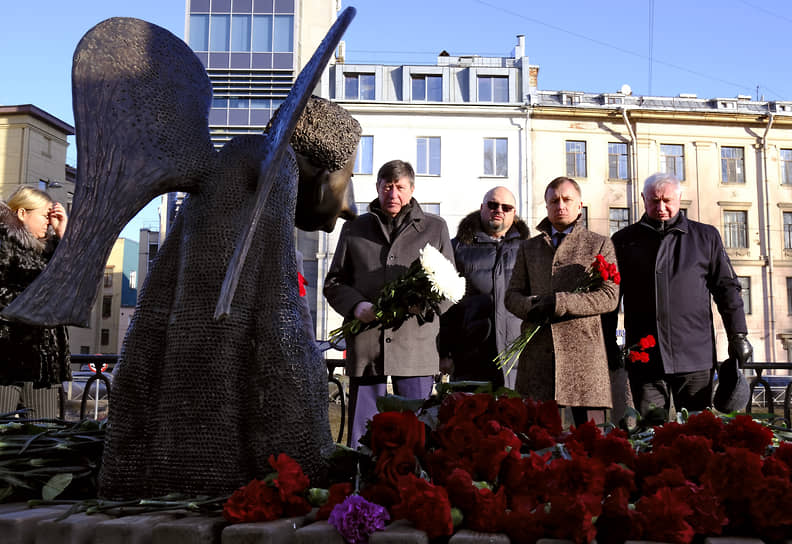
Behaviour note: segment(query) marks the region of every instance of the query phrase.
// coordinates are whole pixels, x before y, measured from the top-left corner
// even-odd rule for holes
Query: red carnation
[[[736,415],[724,428],[722,439],[722,443],[724,447],[736,447],[745,448],[756,453],[763,454],[768,446],[772,443],[773,437],[773,431],[767,427],[753,420],[751,416],[747,415]]]
[[[685,503],[682,495],[684,491],[678,491],[667,488],[662,488],[652,495],[642,497],[636,504],[636,512],[640,514],[642,519],[643,534],[642,539],[651,541],[684,544],[691,542],[694,535],[694,530],[685,519],[693,513],[692,507]]]
[[[334,507],[338,504],[343,503],[346,498],[353,493],[353,487],[351,483],[345,482],[331,485],[328,491],[328,499],[318,510],[316,516],[316,520],[327,520]]]
[[[385,412],[377,414],[371,419],[371,448],[375,456],[387,449],[393,449],[405,447],[412,451],[422,452],[425,441],[425,425],[416,416],[413,412],[406,411],[404,412]]]
[[[629,357],[630,361],[634,363],[636,362],[649,363],[649,354],[645,352],[629,351]]]
[[[647,335],[639,340],[638,345],[641,350],[646,350],[655,346],[656,345],[656,341],[653,335]]]
[[[453,522],[451,516],[451,507],[446,490],[442,487],[436,486],[410,473],[399,481],[399,490],[400,502],[392,508],[394,519],[408,519],[416,528],[425,532],[430,540],[443,536],[447,536],[453,534]]]
[[[406,447],[402,447],[391,450],[387,450],[380,454],[377,460],[375,471],[378,480],[383,483],[396,487],[400,478],[415,471],[417,461],[415,455],[412,450]]]
[[[284,513],[290,516],[307,514],[312,508],[305,497],[305,493],[310,484],[308,477],[304,474],[299,464],[286,454],[278,454],[277,460],[272,454],[269,459],[269,463],[278,473],[273,483],[277,487],[283,506]]]
[[[283,506],[277,489],[271,487],[264,482],[254,479],[247,485],[237,489],[223,506],[223,515],[225,519],[233,523],[240,523],[270,521],[280,518],[283,514]]]

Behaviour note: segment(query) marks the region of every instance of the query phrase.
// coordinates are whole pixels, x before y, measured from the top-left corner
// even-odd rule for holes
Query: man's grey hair
[[[648,177],[644,182],[642,195],[647,196],[656,189],[668,185],[672,185],[677,194],[680,195],[682,191],[680,180],[671,174],[659,172]]]

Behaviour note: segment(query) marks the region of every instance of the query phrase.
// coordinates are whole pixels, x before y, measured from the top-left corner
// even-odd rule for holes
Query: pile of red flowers
[[[280,518],[304,515],[311,511],[311,506],[306,497],[310,482],[297,462],[285,454],[281,454],[276,458],[270,455],[269,462],[274,471],[262,480],[254,479],[247,485],[234,492],[223,507],[223,517],[232,522],[245,522],[272,521]]]
[[[558,408],[554,402],[541,403],[515,396],[453,392],[444,397],[441,404],[416,416],[413,412],[385,412],[372,418],[368,445],[359,452],[362,482],[358,493],[370,502],[387,507],[391,520],[408,519],[431,538],[449,536],[457,528],[508,535],[513,543],[534,543],[540,538],[568,539],[577,542],[615,543],[630,540],[688,543],[696,536],[731,535],[778,540],[792,535],[792,442],[773,446],[773,431],[745,415],[724,419],[708,411],[690,416],[685,424],[668,423],[636,438],[617,428],[605,433],[591,422],[563,433]],[[320,519],[326,519],[333,507],[355,491],[351,480],[331,486],[328,500],[320,510]]]

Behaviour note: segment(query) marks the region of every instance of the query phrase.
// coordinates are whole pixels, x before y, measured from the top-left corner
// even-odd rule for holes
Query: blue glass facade
[[[187,42],[205,66],[213,87],[213,99],[209,120],[214,145],[220,146],[237,134],[262,131],[274,112],[288,93],[296,75],[295,36],[295,0],[190,0],[187,7],[188,15]]]

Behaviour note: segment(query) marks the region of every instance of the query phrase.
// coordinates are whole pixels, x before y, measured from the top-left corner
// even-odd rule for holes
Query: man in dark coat
[[[716,364],[716,350],[711,303],[712,296],[722,318],[729,340],[728,351],[742,366],[753,353],[748,339],[740,286],[717,230],[712,226],[689,220],[680,210],[681,183],[671,175],[659,173],[646,178],[642,195],[646,212],[638,222],[617,232],[612,237],[622,278],[621,287],[624,309],[625,345],[630,347],[649,334],[656,338],[657,346],[648,350],[649,363],[626,361],[635,406],[645,417],[653,407],[663,407],[668,412],[671,397],[676,409],[699,411],[711,406],[713,370]],[[604,319],[612,367],[619,354],[615,333],[617,315],[615,311]]]
[[[491,381],[495,387],[505,385],[514,390],[517,372],[498,369],[493,360],[497,354],[505,349],[520,333],[521,320],[505,308],[504,299],[521,241],[530,237],[530,229],[516,214],[516,201],[510,189],[498,186],[488,191],[484,196],[480,209],[467,215],[459,224],[457,234],[452,243],[457,270],[466,280],[466,293],[463,299],[443,315],[441,322],[441,354],[448,356],[441,359],[441,367],[448,369],[454,380]]]
[[[378,198],[369,203],[369,212],[344,224],[330,269],[325,280],[324,294],[331,306],[348,321],[355,318],[367,324],[375,320],[374,302],[384,285],[402,276],[428,242],[453,263],[453,252],[447,226],[443,219],[435,215],[424,213],[412,195],[414,190],[414,172],[410,164],[399,160],[393,160],[380,167],[377,178]],[[394,393],[410,398],[429,398],[434,376],[439,370],[439,357],[436,341],[440,325],[438,319],[421,323],[410,317],[398,328],[373,327],[347,339],[347,372],[350,377],[350,446],[357,447],[359,438],[365,433],[367,421],[377,413],[376,398],[386,394],[387,377],[391,376]],[[447,310],[451,302],[440,303],[441,311]]]

